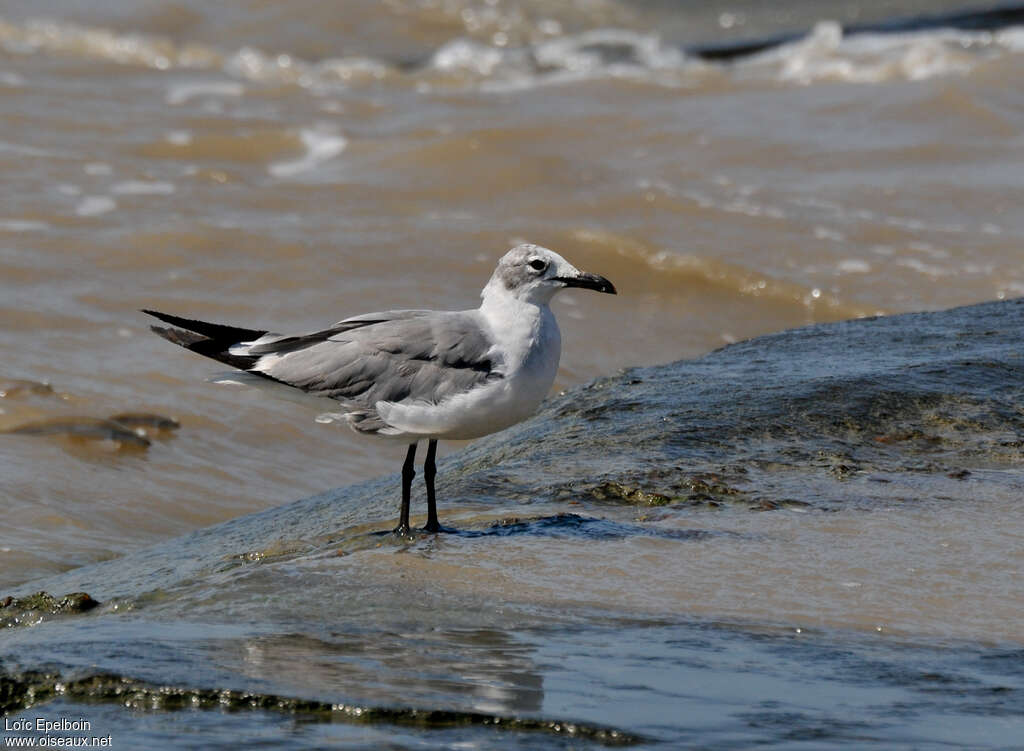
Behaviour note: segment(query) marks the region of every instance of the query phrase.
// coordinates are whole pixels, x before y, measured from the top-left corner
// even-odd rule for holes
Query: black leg
[[[409,535],[410,531],[409,518],[410,510],[411,485],[415,474],[414,465],[414,460],[417,447],[417,443],[413,442],[409,447],[405,461],[402,470],[402,501],[399,526],[394,529],[395,534],[404,536]]]
[[[440,532],[440,527],[437,516],[434,480],[436,473],[435,457],[437,445],[437,440],[430,440],[428,444],[428,449],[426,458],[424,464],[424,476],[426,484],[428,507],[428,512],[427,521],[423,531],[434,533]]]

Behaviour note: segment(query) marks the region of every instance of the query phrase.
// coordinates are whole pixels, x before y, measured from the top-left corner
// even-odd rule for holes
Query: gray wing
[[[380,401],[392,402],[419,401],[438,403],[449,397],[502,377],[502,364],[492,353],[493,340],[482,326],[478,312],[390,311],[347,319],[324,331],[295,337],[264,338],[243,346],[247,355],[260,357],[250,369],[308,392],[336,399],[349,406],[352,425],[363,432],[375,432],[386,426],[373,406]]]

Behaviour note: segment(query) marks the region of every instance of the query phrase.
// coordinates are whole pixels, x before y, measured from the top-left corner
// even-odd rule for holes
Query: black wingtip
[[[268,332],[267,331],[250,329],[186,318],[149,309],[141,309],[142,312],[172,326],[202,335],[204,337],[218,341],[227,346],[243,341],[251,341],[259,338]]]
[[[197,333],[175,328],[163,327],[154,325],[149,327],[151,331],[164,339],[182,347],[196,351],[196,347],[202,343],[211,342],[209,338]],[[201,354],[207,354],[202,351]]]
[[[218,326],[217,324],[211,324],[201,321],[189,319],[149,309],[141,309],[142,312],[166,323],[192,331],[200,332],[201,327]]]
[[[174,327],[165,327],[153,325],[151,331],[167,341],[191,351],[243,371],[248,371],[256,362],[259,358],[243,355],[233,355],[230,351],[232,342],[211,338],[202,333]]]

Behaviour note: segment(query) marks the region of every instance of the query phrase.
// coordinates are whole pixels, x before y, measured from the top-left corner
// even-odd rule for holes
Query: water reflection
[[[223,667],[255,679],[270,680],[296,694],[335,695],[349,700],[393,706],[413,706],[452,709],[498,715],[538,714],[543,705],[543,677],[534,660],[536,646],[519,634],[486,628],[333,633],[323,638],[297,633],[258,636],[230,644],[216,656]]]

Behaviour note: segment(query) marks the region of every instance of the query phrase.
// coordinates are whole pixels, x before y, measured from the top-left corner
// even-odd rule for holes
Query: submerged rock
[[[0,713],[12,713],[59,698],[92,703],[108,702],[136,711],[216,710],[221,711],[266,711],[294,715],[306,722],[336,722],[368,725],[381,723],[427,729],[478,726],[514,732],[541,733],[593,742],[606,746],[631,746],[647,740],[641,736],[605,726],[546,719],[517,718],[485,713],[370,706],[327,702],[246,691],[156,685],[115,675],[99,674],[69,679],[61,674],[30,671],[16,675],[0,674]]]
[[[110,416],[110,420],[132,429],[149,428],[164,431],[175,430],[180,427],[179,421],[173,418],[153,413],[134,412],[120,413]]]
[[[75,439],[94,441],[112,441],[126,447],[147,448],[151,443],[141,430],[137,430],[112,420],[83,416],[69,416],[46,419],[23,424],[9,429],[5,432],[18,435],[49,436],[64,436]]]
[[[651,506],[658,506],[670,504],[673,499],[667,495],[642,489],[637,487],[631,487],[615,481],[604,481],[588,491],[596,500],[616,500],[636,504],[641,504]]]
[[[47,616],[84,613],[98,606],[98,602],[85,592],[74,592],[58,598],[44,591],[20,597],[8,596],[0,599],[0,628],[4,628],[39,623]]]
[[[121,448],[144,449],[151,445],[151,438],[161,438],[180,427],[180,423],[175,419],[158,414],[129,412],[116,414],[107,419],[88,416],[62,416],[35,420],[15,425],[2,431],[14,435],[56,436],[84,442],[112,442]]]
[[[24,379],[0,378],[0,398],[10,398],[33,394],[38,395],[53,395],[55,393],[52,387],[49,383]]]

